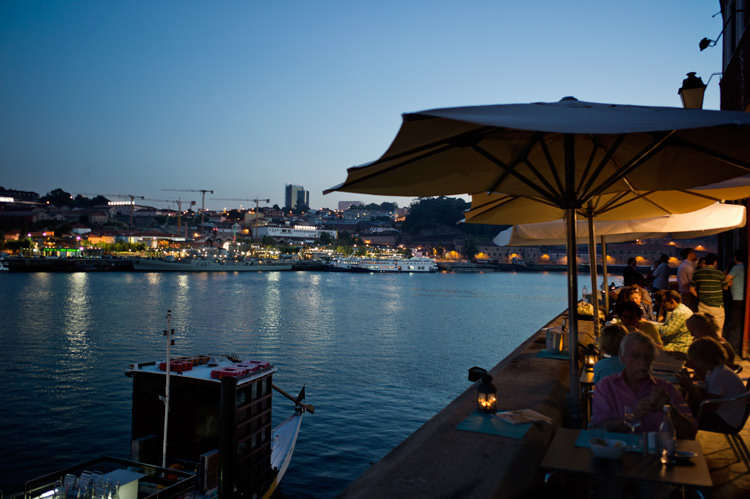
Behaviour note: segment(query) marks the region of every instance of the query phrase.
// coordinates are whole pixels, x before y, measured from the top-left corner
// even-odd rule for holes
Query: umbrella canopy
[[[568,255],[576,254],[575,213],[598,196],[613,193],[684,189],[718,182],[750,173],[750,113],[590,103],[566,98],[556,103],[511,104],[437,109],[403,115],[403,123],[391,146],[378,160],[362,166],[349,168],[344,182],[323,192],[339,191],[383,195],[426,196],[496,192],[527,198],[566,210]],[[579,416],[577,353],[578,331],[575,315],[577,300],[577,270],[574,258],[568,258],[568,309],[570,316],[570,414],[575,419]]]
[[[691,239],[708,236],[744,226],[746,222],[746,208],[741,205],[714,203],[708,207],[688,213],[638,219],[614,221],[594,221],[596,235],[604,238],[608,243],[632,241],[636,239],[645,239],[669,236],[676,239]],[[563,220],[549,222],[516,225],[499,233],[492,241],[499,246],[524,246],[561,245],[566,243],[566,227]],[[576,231],[578,237],[588,239],[588,221],[578,221]]]
[[[594,218],[598,221],[605,220],[619,220],[662,216],[693,211],[714,204],[719,201],[735,200],[750,197],[750,176],[746,175],[729,181],[716,183],[700,188],[672,190],[646,191],[631,190],[618,193],[603,194],[591,197],[584,206],[575,210],[578,216]],[[498,193],[474,193],[471,208],[466,214],[465,220],[470,223],[497,224],[531,224],[560,219],[565,216],[565,210],[537,197],[524,197]]]
[[[405,114],[398,134],[384,155],[372,163],[348,169],[346,181],[323,192],[340,191],[384,195],[426,196],[492,192],[543,199],[561,208],[580,207],[593,197],[604,193],[688,188],[718,182],[750,172],[750,149],[746,147],[750,134],[750,114],[740,112],[618,105],[583,102],[568,97],[558,102],[445,108]]]

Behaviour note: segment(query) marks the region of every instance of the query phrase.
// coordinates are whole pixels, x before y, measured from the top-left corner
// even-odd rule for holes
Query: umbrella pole
[[[568,412],[572,427],[578,427],[580,422],[579,380],[578,367],[578,331],[577,308],[578,285],[577,280],[576,237],[575,231],[576,225],[576,214],[574,209],[567,209],[567,249],[568,305],[568,317],[569,333],[568,346],[570,358],[569,365],[569,379]]]
[[[594,220],[591,209],[587,215],[588,223],[589,242],[588,246],[589,250],[589,268],[592,287],[592,291],[593,319],[592,317],[594,337],[598,339],[599,333],[599,305],[597,279],[597,267],[594,228]]]
[[[565,197],[567,221],[567,259],[569,338],[568,345],[570,358],[569,365],[569,380],[568,413],[572,427],[580,427],[581,420],[579,379],[578,366],[578,335],[577,300],[578,293],[577,272],[576,217],[575,194],[575,173],[574,140],[572,135],[566,133],[564,137],[565,159]]]
[[[609,289],[607,281],[608,281],[607,260],[606,246],[605,237],[601,236],[602,265],[603,267],[602,277],[603,279],[602,290],[604,298],[605,318],[609,313],[610,308],[609,299]]]

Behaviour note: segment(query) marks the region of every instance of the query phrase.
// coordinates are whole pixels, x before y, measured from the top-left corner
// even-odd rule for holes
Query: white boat
[[[177,259],[173,257],[164,258],[142,258],[134,259],[132,263],[134,270],[156,272],[168,271],[181,272],[247,272],[270,271],[287,271],[292,269],[292,262],[279,262],[272,260],[234,260],[193,258]]]
[[[9,271],[9,267],[7,263],[4,259],[0,259],[0,272],[7,271]]]
[[[436,263],[433,259],[426,257],[414,257],[406,259],[390,258],[392,259],[374,259],[350,257],[349,258],[337,259],[332,260],[328,268],[332,271],[357,272],[384,273],[424,273],[435,272],[438,268]]]

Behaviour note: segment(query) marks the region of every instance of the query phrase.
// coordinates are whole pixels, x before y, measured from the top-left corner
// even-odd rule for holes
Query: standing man
[[[664,290],[668,289],[669,268],[668,263],[668,255],[662,254],[658,263],[651,273],[652,281],[652,286],[654,291]]]
[[[642,284],[645,280],[644,276],[637,269],[637,261],[635,257],[630,257],[627,262],[627,266],[623,272],[623,286],[631,286],[635,284]]]
[[[680,255],[683,260],[678,269],[678,289],[681,296],[682,303],[695,312],[697,311],[697,301],[694,296],[690,291],[690,282],[696,269],[697,256],[695,252],[692,248],[683,248]]]
[[[719,328],[718,332],[721,337],[725,318],[725,312],[723,304],[723,291],[729,288],[729,283],[726,278],[724,273],[716,268],[717,256],[713,253],[708,253],[705,258],[705,267],[696,270],[690,283],[691,292],[698,298],[698,312],[707,313],[713,317]]]
[[[746,267],[745,268],[746,256],[745,251],[739,250],[735,253],[733,266],[727,275],[727,279],[730,283],[731,301],[729,312],[728,326],[727,331],[727,340],[737,352],[741,352],[744,326],[744,310],[745,306],[744,299]]]

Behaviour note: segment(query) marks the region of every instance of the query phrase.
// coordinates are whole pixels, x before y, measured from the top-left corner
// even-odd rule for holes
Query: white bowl
[[[593,438],[589,440],[589,447],[596,457],[606,459],[612,459],[612,460],[621,458],[626,449],[626,444],[623,440],[607,439]]]

